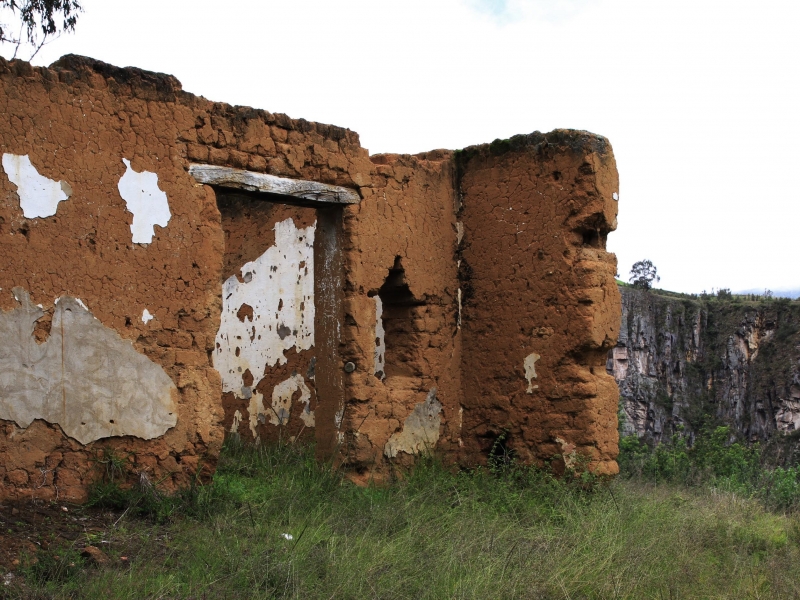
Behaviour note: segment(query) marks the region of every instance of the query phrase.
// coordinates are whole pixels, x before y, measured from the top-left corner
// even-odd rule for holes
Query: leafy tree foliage
[[[647,290],[650,289],[654,281],[661,281],[657,273],[657,269],[653,263],[649,260],[643,260],[634,263],[631,269],[629,281],[634,287]]]
[[[0,0],[0,13],[5,21],[9,16],[19,23],[19,27],[0,22],[0,42],[11,43],[15,48],[13,58],[15,58],[20,47],[26,43],[31,45],[34,50],[31,59],[45,43],[49,37],[63,33],[74,31],[78,16],[82,9],[79,0]]]
[[[729,288],[720,288],[717,292],[718,299],[723,300],[727,300],[729,301],[733,299],[733,294]]]

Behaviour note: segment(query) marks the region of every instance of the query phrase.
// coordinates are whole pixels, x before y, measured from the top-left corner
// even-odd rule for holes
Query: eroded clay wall
[[[8,118],[0,122],[0,253],[0,497],[82,498],[111,456],[124,459],[129,480],[147,477],[170,489],[211,473],[225,433],[237,433],[249,440],[297,439],[316,442],[320,458],[334,457],[357,481],[383,480],[427,450],[470,465],[483,463],[497,439],[524,461],[543,460],[575,451],[587,454],[603,472],[615,472],[617,389],[603,369],[605,350],[615,342],[619,318],[614,259],[604,251],[606,234],[615,226],[617,182],[613,156],[605,139],[580,132],[534,134],[457,153],[435,151],[415,156],[369,155],[353,132],[261,111],[211,102],[182,91],[175,78],[67,56],[49,69],[0,60],[0,105]],[[197,184],[187,171],[192,163],[212,164],[357,189],[361,204],[313,210],[271,203],[274,199],[232,193]]]
[[[362,204],[347,209],[344,223],[346,284],[343,357],[357,368],[345,376],[347,402],[342,418],[341,454],[345,464],[356,480],[383,479],[391,473],[392,465],[408,466],[419,452],[447,450],[457,442],[460,413],[460,338],[458,331],[455,198],[452,153],[440,151],[417,156],[373,155],[374,170],[370,187],[361,187]]]
[[[372,165],[354,132],[259,111],[210,102],[183,92],[175,78],[69,56],[49,68],[33,68],[28,63],[0,61],[0,105],[6,118],[0,122],[0,152],[3,156],[0,178],[0,332],[0,497],[85,499],[89,483],[101,474],[110,454],[126,459],[129,478],[146,476],[168,488],[187,483],[198,472],[205,477],[212,471],[223,436],[222,381],[212,362],[220,321],[222,279],[226,273],[224,233],[214,191],[198,184],[187,173],[189,163],[208,163],[354,187],[368,182]]]
[[[525,461],[543,461],[576,453],[589,457],[599,472],[616,473],[618,390],[604,369],[606,352],[615,344],[619,331],[620,300],[614,277],[617,259],[605,250],[606,235],[616,227],[618,179],[611,147],[604,138],[583,132],[558,130],[547,134],[536,133],[462,151],[457,157],[463,234],[460,262],[463,344],[462,383],[464,412],[462,461],[469,463],[492,452],[509,453]]]

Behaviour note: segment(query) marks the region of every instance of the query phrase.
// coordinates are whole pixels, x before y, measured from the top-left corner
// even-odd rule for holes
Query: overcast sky
[[[623,279],[634,261],[649,257],[658,267],[663,288],[691,293],[714,288],[800,289],[798,234],[800,222],[800,3],[795,0],[727,1],[557,0],[226,0],[81,0],[85,8],[75,34],[60,38],[44,48],[33,63],[47,65],[65,53],[84,54],[110,63],[175,74],[186,90],[213,99],[352,128],[371,152],[417,152],[437,148],[457,148],[518,134],[564,128],[585,129],[608,137],[614,149],[621,178],[619,228],[609,236],[609,249],[617,253]]]

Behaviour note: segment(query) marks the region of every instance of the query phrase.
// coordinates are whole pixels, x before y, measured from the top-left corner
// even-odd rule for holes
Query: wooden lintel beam
[[[346,188],[312,181],[286,178],[260,173],[226,167],[201,164],[192,164],[189,169],[189,173],[197,182],[213,186],[286,196],[309,203],[329,206],[336,205],[356,204],[360,202],[360,196],[356,191]]]

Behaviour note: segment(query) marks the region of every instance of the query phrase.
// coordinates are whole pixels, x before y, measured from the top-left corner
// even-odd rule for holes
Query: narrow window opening
[[[384,331],[384,372],[387,377],[397,376],[416,377],[422,375],[422,365],[420,349],[421,330],[420,325],[425,315],[426,309],[425,302],[415,298],[408,284],[405,271],[400,257],[396,257],[393,267],[389,270],[386,280],[378,292],[383,308],[382,318]]]

